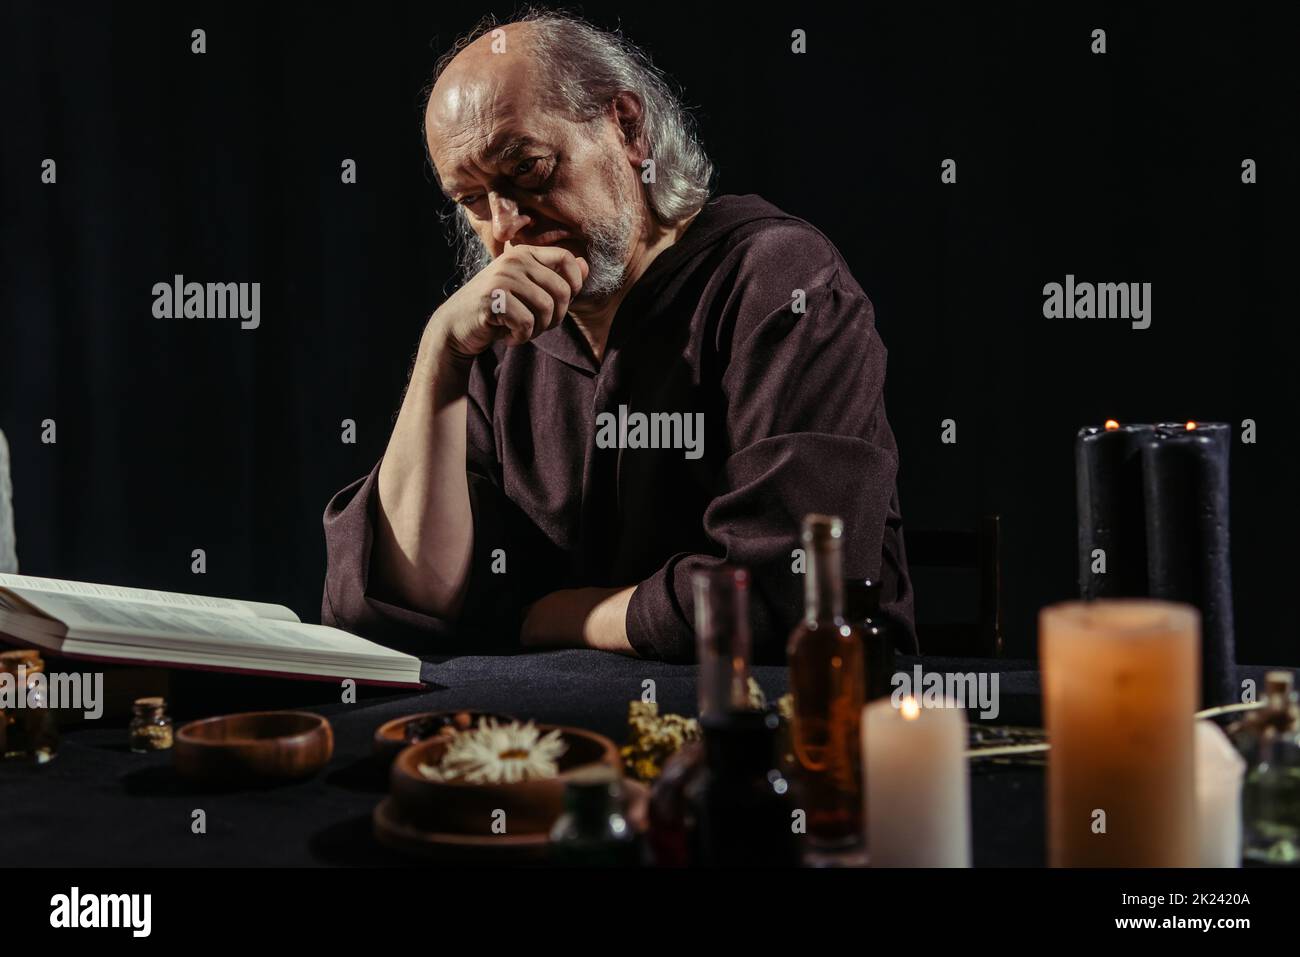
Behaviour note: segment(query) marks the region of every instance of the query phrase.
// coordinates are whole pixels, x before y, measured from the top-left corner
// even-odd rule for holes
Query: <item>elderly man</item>
[[[692,573],[726,561],[752,570],[755,657],[778,660],[802,608],[798,529],[806,512],[835,513],[845,520],[845,573],[883,581],[885,603],[911,642],[911,600],[895,486],[898,456],[882,402],[886,352],[875,330],[872,306],[832,244],[816,229],[754,196],[708,197],[712,168],[681,105],[645,55],[622,39],[574,18],[546,13],[478,28],[440,62],[424,113],[428,150],[441,189],[457,207],[466,282],[429,318],[386,454],[370,475],[338,493],[324,514],[329,564],[323,602],[324,621],[421,653],[545,646],[587,646],[655,658],[687,661],[694,655]]]

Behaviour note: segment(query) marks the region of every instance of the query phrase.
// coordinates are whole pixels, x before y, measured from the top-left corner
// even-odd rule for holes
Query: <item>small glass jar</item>
[[[134,702],[132,719],[129,726],[130,750],[136,753],[148,753],[171,749],[174,743],[173,724],[171,717],[166,713],[166,701],[160,697],[148,697],[138,699]]]
[[[1247,715],[1228,731],[1248,763],[1242,794],[1243,831],[1243,856],[1253,865],[1300,866],[1300,701],[1294,688],[1294,680],[1291,672],[1277,671],[1266,674],[1263,706]]]
[[[0,653],[0,672],[10,674],[14,681],[18,700],[15,707],[6,711],[3,717],[5,727],[3,758],[7,760],[25,760],[40,764],[47,763],[58,754],[59,738],[56,713],[49,707],[48,688],[44,675],[45,665],[38,651],[30,650],[18,650]]]
[[[639,840],[623,813],[620,779],[618,771],[603,764],[573,772],[566,784],[564,798],[566,808],[550,832],[551,863],[560,866],[630,867],[638,865],[640,858]]]

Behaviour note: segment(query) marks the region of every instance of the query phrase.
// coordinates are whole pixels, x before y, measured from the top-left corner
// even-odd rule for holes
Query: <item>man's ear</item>
[[[643,105],[638,96],[630,91],[624,91],[617,94],[612,101],[611,106],[613,117],[622,133],[625,151],[630,162],[638,168],[648,156],[648,143],[646,142]]]

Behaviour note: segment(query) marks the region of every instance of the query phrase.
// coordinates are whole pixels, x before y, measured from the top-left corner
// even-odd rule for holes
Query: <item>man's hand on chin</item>
[[[626,632],[626,615],[629,602],[635,588],[607,588],[587,587],[553,592],[536,601],[528,608],[521,632],[521,644],[531,647],[590,647],[632,655],[636,654],[628,640]]]

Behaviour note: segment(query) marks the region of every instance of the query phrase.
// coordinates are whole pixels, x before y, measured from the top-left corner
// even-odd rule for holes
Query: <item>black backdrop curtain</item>
[[[890,357],[887,402],[901,448],[903,517],[910,527],[969,527],[988,510],[1004,515],[1009,654],[1032,654],[1038,606],[1075,594],[1072,435],[1080,425],[1119,420],[1257,420],[1258,444],[1232,447],[1233,529],[1239,652],[1244,661],[1297,662],[1291,559],[1297,537],[1296,378],[1291,340],[1299,91],[1289,29],[1251,6],[1194,14],[1103,4],[1062,12],[1044,3],[846,8],[594,3],[575,8],[602,25],[622,25],[685,89],[727,192],[755,192],[817,225],[838,245],[873,300]],[[20,561],[28,573],[281,601],[317,621],[324,558],[319,515],[330,493],[367,470],[382,452],[422,323],[448,287],[452,264],[419,137],[418,94],[442,48],[492,6],[372,2],[358,5],[8,2],[0,15],[0,425],[12,444]],[[1119,322],[1044,320],[1041,287],[1070,273],[1088,281],[1153,282],[1153,327],[1142,332]],[[193,281],[261,282],[261,328],[244,332],[236,321],[154,319],[152,286],[180,274]],[[921,619],[959,614],[969,583],[916,576]],[[957,444],[940,443],[940,420],[957,420]],[[957,160],[957,185],[939,183],[944,158]],[[1241,183],[1242,159],[1257,160],[1259,183]],[[1092,29],[1107,30],[1107,54],[1090,53]],[[807,30],[808,53],[790,53],[794,28]],[[205,30],[207,53],[191,53],[191,30]],[[342,419],[356,420],[357,443],[341,442]],[[341,183],[343,160],[356,160],[357,184]],[[56,160],[56,184],[40,182],[44,159]],[[190,571],[195,548],[207,554],[206,576]],[[40,441],[45,419],[55,420],[57,443]]]

